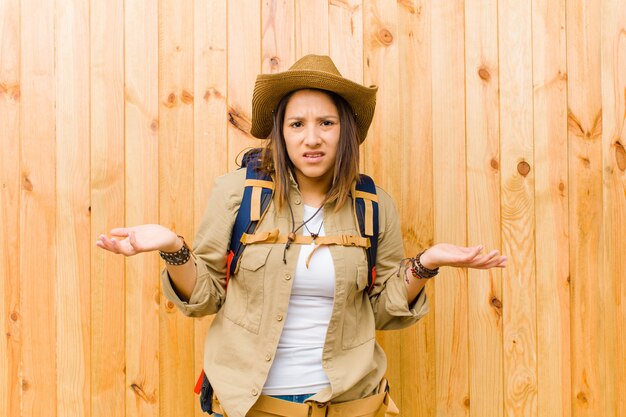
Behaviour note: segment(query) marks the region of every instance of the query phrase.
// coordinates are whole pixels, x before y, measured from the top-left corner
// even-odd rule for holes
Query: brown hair
[[[350,106],[342,97],[333,92],[322,90],[317,90],[327,94],[333,101],[338,111],[340,123],[340,137],[331,187],[326,196],[326,203],[336,202],[336,210],[340,209],[346,202],[353,182],[359,178],[359,145],[360,141],[354,115]],[[274,197],[278,210],[288,201],[289,189],[289,172],[293,172],[294,166],[287,153],[282,127],[284,122],[285,112],[289,100],[296,91],[292,91],[282,98],[276,108],[273,115],[273,128],[262,154],[261,170],[274,177],[275,188]]]

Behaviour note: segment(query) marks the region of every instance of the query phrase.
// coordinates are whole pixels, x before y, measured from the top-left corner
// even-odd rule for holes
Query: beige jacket
[[[278,345],[286,315],[300,246],[292,245],[286,252],[287,264],[283,263],[284,244],[250,244],[243,253],[238,273],[230,280],[227,292],[225,287],[226,257],[232,228],[242,196],[245,168],[217,179],[194,243],[193,253],[197,263],[197,283],[188,302],[181,301],[173,289],[166,271],[162,273],[163,293],[187,316],[196,317],[211,314],[217,314],[205,341],[204,368],[218,398],[229,417],[244,417],[261,393]],[[330,246],[336,274],[334,305],[325,341],[322,363],[332,386],[317,393],[311,400],[339,402],[352,400],[373,394],[386,370],[385,354],[375,339],[375,330],[398,329],[412,325],[428,312],[428,303],[424,290],[409,307],[405,283],[396,273],[404,252],[398,217],[391,196],[378,188],[380,233],[377,257],[377,276],[375,286],[371,293],[367,294],[368,275],[365,251],[359,247]],[[358,235],[351,200],[336,214],[332,204],[324,208],[324,226],[327,236],[346,234]],[[285,235],[292,229],[288,207],[278,214],[272,202],[257,232],[278,229]],[[303,217],[302,199],[296,184],[292,179],[290,199],[297,226]]]

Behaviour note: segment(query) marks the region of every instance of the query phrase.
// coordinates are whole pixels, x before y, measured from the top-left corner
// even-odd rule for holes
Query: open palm
[[[96,242],[97,246],[109,251],[127,256],[131,256],[136,254],[155,250],[174,251],[179,239],[177,235],[167,228],[157,224],[146,224],[136,226],[120,228],[115,228],[110,231],[110,238],[101,234]]]
[[[434,267],[444,266],[463,267],[482,269],[487,269],[495,267],[506,267],[507,256],[501,256],[498,250],[494,250],[482,255],[483,246],[465,247],[444,243],[440,243],[430,247],[422,257],[422,263],[426,266],[427,263]]]

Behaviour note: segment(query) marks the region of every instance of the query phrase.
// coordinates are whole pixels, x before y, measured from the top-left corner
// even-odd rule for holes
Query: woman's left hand
[[[465,267],[469,268],[486,269],[497,267],[503,268],[506,267],[507,257],[499,254],[499,250],[493,250],[485,254],[481,254],[484,248],[482,245],[471,247],[466,247],[443,243],[439,243],[429,248],[421,255],[420,260],[423,266],[429,269],[434,269],[442,266]]]

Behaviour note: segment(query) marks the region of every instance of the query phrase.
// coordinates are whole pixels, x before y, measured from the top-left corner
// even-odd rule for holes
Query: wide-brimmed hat
[[[273,113],[282,97],[293,91],[303,89],[318,89],[333,92],[344,98],[351,107],[355,117],[360,143],[365,139],[374,114],[376,99],[377,86],[366,87],[343,77],[329,57],[316,55],[306,55],[291,66],[287,71],[273,74],[261,74],[257,76],[252,99],[252,119],[251,134],[255,137],[265,140],[270,134],[273,127]]]

